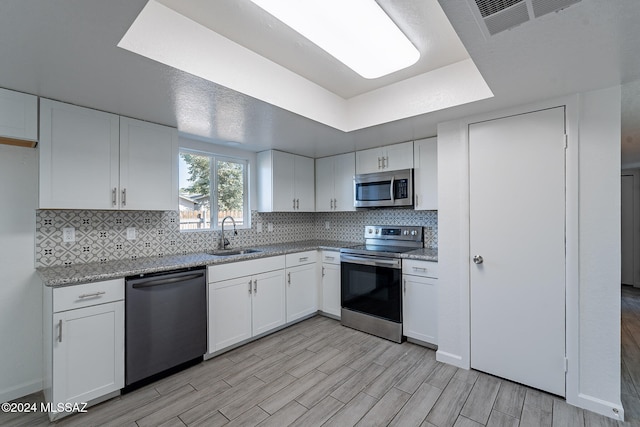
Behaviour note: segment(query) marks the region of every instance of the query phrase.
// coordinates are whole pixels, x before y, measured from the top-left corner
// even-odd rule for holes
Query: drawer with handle
[[[340,264],[340,253],[336,251],[325,250],[321,250],[322,263],[333,264]]]
[[[297,253],[287,254],[285,263],[287,268],[311,263],[315,263],[317,258],[317,250],[308,251],[302,252]]]
[[[434,278],[438,278],[438,263],[430,261],[422,261],[403,259],[402,266],[403,274],[425,277]]]
[[[53,311],[58,312],[85,307],[112,302],[124,299],[124,279],[114,279],[105,281],[55,288],[53,291]]]

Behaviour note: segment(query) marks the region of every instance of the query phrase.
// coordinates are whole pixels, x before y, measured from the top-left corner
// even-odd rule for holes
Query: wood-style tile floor
[[[396,344],[343,327],[337,321],[317,316],[135,391],[90,408],[86,414],[77,414],[57,422],[57,426],[274,426],[451,426],[459,427],[488,426],[582,426],[589,427],[622,425],[602,416],[576,408],[551,395],[479,372],[459,369],[436,361],[434,351],[410,343]],[[640,352],[636,344],[625,343],[625,356],[633,367],[626,366],[626,405],[637,403],[640,381]],[[49,425],[45,414],[26,415],[0,414],[0,425]],[[640,322],[637,310],[634,320],[626,326],[626,340],[637,339]],[[623,306],[639,308],[640,291]],[[41,400],[41,393],[16,400]],[[640,425],[631,421],[624,425]]]
[[[621,351],[622,358],[621,363],[621,397],[625,411],[625,419],[631,419],[640,420],[640,289],[629,286],[622,286],[621,325],[621,342],[622,346]]]

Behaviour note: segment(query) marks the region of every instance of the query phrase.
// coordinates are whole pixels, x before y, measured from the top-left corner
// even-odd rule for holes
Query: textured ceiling
[[[364,79],[314,44],[248,0],[157,0],[161,3],[198,23],[312,81],[345,99],[448,65],[467,59],[469,56],[436,0],[409,1],[405,0],[378,0],[380,5],[407,36],[420,52],[421,56],[417,63],[408,68],[377,79]]]
[[[347,132],[489,98],[492,94],[470,58],[465,53],[462,60],[433,69],[425,68],[427,60],[402,70],[406,73],[415,70],[405,79],[400,71],[384,78],[368,80],[349,72],[327,72],[334,77],[334,82],[310,80],[291,70],[294,64],[306,74],[325,79],[323,70],[335,70],[335,61],[327,61],[324,52],[317,48],[305,50],[307,58],[290,55],[286,58],[279,57],[285,64],[276,63],[271,56],[277,56],[280,49],[276,42],[259,54],[180,13],[156,1],[150,0],[117,46],[161,63],[253,97],[340,130]],[[281,34],[281,29],[260,25],[253,19],[229,19],[253,35],[252,39],[268,39],[271,33]],[[217,15],[221,13],[216,6],[225,2],[206,3],[207,7],[196,0],[187,0],[183,4],[193,5],[189,10],[190,16]],[[350,86],[372,89],[346,99],[335,91]],[[451,40],[444,46],[460,47],[460,42],[449,25],[447,34]],[[206,129],[203,123],[187,124],[191,128],[203,128],[197,135],[210,136],[213,129]],[[436,0],[429,0],[435,10],[440,10],[440,16],[446,21]],[[422,42],[423,59],[430,56]],[[432,35],[425,31],[420,37],[426,39]]]
[[[277,148],[305,155],[321,156],[435,135],[437,123],[469,115],[581,91],[640,81],[640,27],[636,22],[640,12],[640,3],[636,0],[585,0],[559,13],[552,13],[485,40],[465,0],[441,0],[441,5],[470,55],[495,95],[490,99],[347,133],[342,132],[247,96],[115,47],[144,6],[146,0],[28,0],[3,0],[0,5],[0,87],[21,91],[177,127],[182,131],[185,120],[213,126],[206,140],[216,143],[230,140],[242,143],[247,150]],[[632,121],[640,122],[640,115],[631,111]],[[633,85],[623,85],[623,100],[627,97],[626,91]],[[624,105],[633,108],[633,101]]]

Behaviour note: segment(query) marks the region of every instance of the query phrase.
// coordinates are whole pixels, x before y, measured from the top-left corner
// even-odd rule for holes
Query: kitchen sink
[[[230,249],[220,250],[222,249],[206,251],[208,254],[216,256],[229,256],[242,255],[261,252],[261,251],[257,249],[253,249],[247,248],[249,249]]]

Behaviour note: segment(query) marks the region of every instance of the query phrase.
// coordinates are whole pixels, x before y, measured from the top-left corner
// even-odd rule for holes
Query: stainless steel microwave
[[[400,170],[374,173],[354,175],[354,207],[359,208],[386,207],[402,207],[413,206],[413,169]]]

